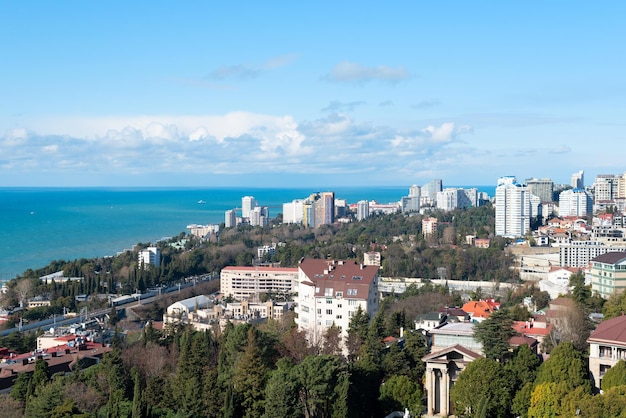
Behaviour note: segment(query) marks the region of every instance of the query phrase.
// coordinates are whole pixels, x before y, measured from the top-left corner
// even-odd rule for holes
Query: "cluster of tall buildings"
[[[584,184],[584,171],[579,171],[572,175],[570,185],[555,185],[551,179],[527,179],[524,184],[518,183],[514,176],[506,176],[498,179],[495,196],[496,222],[496,235],[514,238],[523,236],[530,231],[530,226],[532,218],[546,217],[554,213],[562,217],[585,217],[611,208],[617,212],[624,212],[626,205],[626,173],[622,175],[598,175],[591,187],[586,188]]]
[[[238,223],[245,223],[254,226],[267,226],[269,223],[269,208],[266,206],[259,206],[257,200],[252,196],[242,196],[241,211],[241,217],[237,217],[237,209],[233,209],[225,211],[225,228],[235,227]]]
[[[310,227],[318,227],[325,224],[332,224],[335,220],[336,214],[336,202],[334,192],[319,192],[311,194],[308,198],[302,199],[296,199],[291,202],[283,204],[283,223],[296,224],[301,224]],[[337,205],[337,209],[342,208],[345,210],[346,206],[344,200]]]

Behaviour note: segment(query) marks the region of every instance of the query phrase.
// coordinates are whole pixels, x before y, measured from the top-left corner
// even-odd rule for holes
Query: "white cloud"
[[[146,116],[115,118],[69,118],[39,121],[36,130],[29,129],[30,134],[16,143],[13,138],[26,136],[15,132],[5,134],[0,140],[4,148],[2,167],[16,167],[30,172],[44,166],[49,171],[72,173],[107,173],[113,170],[118,175],[147,175],[151,173],[175,173],[179,175],[289,173],[301,175],[305,174],[332,173],[343,176],[358,173],[383,173],[402,172],[415,165],[420,158],[432,158],[445,149],[447,154],[453,154],[461,134],[468,132],[469,128],[449,122],[436,126],[427,126],[408,132],[401,132],[389,126],[377,126],[368,122],[359,122],[342,113],[332,113],[318,120],[297,122],[291,115],[279,116],[241,112],[233,112],[223,115],[181,116]]]
[[[258,63],[235,64],[222,66],[212,71],[209,75],[212,78],[218,80],[229,79],[247,79],[256,78],[264,72],[287,66],[296,59],[296,54],[286,54],[270,58],[264,62]]]
[[[330,81],[337,82],[352,82],[363,83],[376,80],[385,82],[396,83],[408,79],[410,76],[409,72],[402,66],[394,68],[383,65],[372,67],[364,66],[353,62],[345,61],[336,65],[325,78]]]

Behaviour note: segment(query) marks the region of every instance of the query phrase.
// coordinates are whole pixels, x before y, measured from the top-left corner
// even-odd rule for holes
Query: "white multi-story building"
[[[283,204],[283,223],[288,224],[302,224],[304,217],[304,200],[300,199],[296,199],[291,202]]]
[[[532,214],[531,194],[526,187],[519,184],[514,176],[506,176],[499,179],[496,187],[495,208],[496,219],[495,222],[495,235],[513,238],[524,236],[530,229],[530,221]]]
[[[429,236],[437,233],[437,228],[438,222],[437,218],[433,218],[429,217],[428,218],[424,218],[422,221],[422,232],[424,236]]]
[[[580,170],[582,171],[572,174],[571,180],[570,184],[572,188],[577,189],[584,189],[584,171]]]
[[[222,268],[220,276],[220,292],[225,296],[229,296],[239,300],[248,300],[253,299],[262,293],[276,293],[285,294],[295,292],[297,287],[298,269],[294,268],[234,266]]]
[[[600,175],[597,175],[596,179],[594,183],[594,197],[595,201],[611,201],[618,198],[619,182],[621,176],[614,175],[610,174],[604,174]]]
[[[366,200],[362,200],[357,203],[357,208],[356,219],[359,221],[363,220],[369,217],[369,202]]]
[[[236,211],[233,209],[225,211],[225,227],[227,228],[231,228],[236,226],[237,224],[237,218]]]
[[[139,268],[143,269],[148,265],[152,265],[156,267],[160,267],[161,257],[161,253],[159,248],[155,247],[149,247],[139,251],[138,256],[138,264]]]
[[[421,192],[421,205],[426,206],[433,206],[436,202],[437,193],[441,191],[443,186],[441,179],[435,179],[430,182],[422,187]]]
[[[321,341],[325,332],[334,324],[340,329],[345,339],[351,318],[359,308],[372,319],[378,310],[378,266],[368,266],[350,261],[341,261],[318,259],[303,259],[298,265],[298,284],[296,302],[296,323],[300,329],[306,331],[309,342],[315,344]]]
[[[582,189],[572,189],[561,192],[559,195],[559,216],[563,217],[566,216],[576,216],[583,217],[592,214],[593,208],[593,201],[589,193]]]
[[[612,251],[616,251],[615,249],[600,242],[594,241],[572,241],[571,243],[562,245],[559,246],[559,263],[561,267],[575,267],[579,268],[588,267],[591,260],[598,256]]]
[[[250,213],[256,206],[257,208],[257,202],[255,198],[251,196],[246,196],[242,197],[242,217],[244,218],[248,218],[250,217]]]
[[[249,224],[252,226],[259,226],[263,227],[269,225],[269,212],[268,207],[255,206],[249,213]]]

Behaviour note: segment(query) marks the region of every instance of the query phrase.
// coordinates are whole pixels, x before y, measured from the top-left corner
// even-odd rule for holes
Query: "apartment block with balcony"
[[[324,334],[333,324],[341,329],[342,337],[346,338],[350,320],[359,308],[372,319],[378,310],[378,266],[369,266],[351,261],[343,261],[316,259],[303,259],[298,266],[298,284],[295,310],[296,314],[296,323],[300,329],[306,332],[310,343],[316,343],[322,340]]]
[[[587,341],[589,344],[589,369],[596,387],[600,388],[602,379],[607,370],[613,366],[620,360],[626,360],[626,316],[622,315],[602,322],[598,326],[591,334]]]
[[[231,266],[221,269],[220,280],[220,291],[224,296],[231,297],[237,300],[253,300],[263,293],[278,293],[283,294],[292,293],[296,290],[298,274],[298,268]]]
[[[591,268],[592,284],[592,291],[607,300],[612,294],[623,292],[626,288],[626,252],[608,252],[593,259]]]

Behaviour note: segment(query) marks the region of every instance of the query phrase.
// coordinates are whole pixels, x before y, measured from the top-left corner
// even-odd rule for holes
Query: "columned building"
[[[481,355],[458,344],[457,344],[427,355],[421,359],[426,363],[425,388],[427,399],[427,416],[434,416],[447,417],[453,412],[450,403],[450,390],[456,381],[460,373],[466,368],[468,364],[480,357]]]

